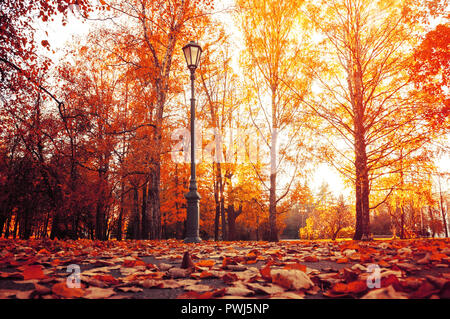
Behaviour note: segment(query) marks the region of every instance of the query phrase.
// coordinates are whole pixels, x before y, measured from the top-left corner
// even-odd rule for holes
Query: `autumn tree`
[[[237,1],[240,22],[246,49],[244,59],[245,75],[252,92],[253,99],[249,104],[249,119],[264,142],[264,146],[268,151],[269,165],[270,169],[268,186],[261,180],[269,194],[269,213],[270,241],[278,241],[277,216],[277,205],[288,193],[296,172],[290,175],[291,180],[281,193],[280,184],[276,181],[282,167],[286,168],[290,159],[296,168],[300,161],[290,147],[301,145],[304,137],[302,123],[308,123],[303,119],[299,119],[299,102],[290,96],[289,85],[295,86],[303,96],[309,80],[297,77],[303,58],[299,44],[301,39],[296,39],[300,16],[299,7],[303,1]],[[289,132],[287,137],[283,136],[285,132]],[[297,127],[292,126],[296,123]]]
[[[427,115],[429,119],[437,124],[445,125],[446,118],[448,118],[450,107],[450,98],[447,90],[450,66],[450,53],[448,48],[448,44],[450,40],[450,28],[449,24],[439,24],[435,29],[428,32],[423,40],[415,50],[414,56],[415,60],[411,68],[411,76],[418,89],[427,94],[429,99],[428,103],[436,106],[429,109]]]
[[[353,231],[352,226],[354,223],[354,217],[350,208],[341,194],[337,199],[331,192],[328,184],[323,183],[315,197],[315,201],[312,205],[313,209],[306,221],[306,225],[299,230],[299,237],[309,239],[328,238],[334,240],[339,237],[341,233],[345,236],[349,236]]]

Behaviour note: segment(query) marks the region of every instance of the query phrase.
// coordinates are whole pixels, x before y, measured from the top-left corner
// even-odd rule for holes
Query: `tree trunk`
[[[277,222],[276,224],[277,214],[276,206],[277,204],[276,186],[277,176],[277,138],[278,130],[277,119],[276,88],[272,86],[272,129],[271,136],[270,159],[270,178],[269,201],[269,241],[275,242],[279,241],[278,235]]]
[[[214,230],[214,240],[217,241],[219,240],[219,232],[220,212],[220,203],[218,191],[218,184],[217,177],[215,174],[214,179],[214,193],[215,207],[215,211]],[[213,160],[213,172],[215,168],[215,163]]]
[[[351,98],[351,103],[355,114],[354,118],[355,162],[355,177],[356,223],[354,238],[356,240],[367,239],[369,235],[369,184],[366,147],[364,120],[364,105],[362,89],[363,85],[362,73],[359,65],[355,57],[350,58],[350,68],[348,78],[348,85]],[[358,55],[359,50],[356,45],[356,51]]]
[[[446,239],[447,238],[449,237],[447,223],[447,218],[446,213],[444,209],[444,205],[442,192],[441,185],[440,176],[438,176],[439,189],[440,201],[441,217],[442,215],[443,225]]]
[[[431,236],[433,239],[435,236],[435,229],[434,225],[432,209],[431,206],[428,206],[428,212],[430,220],[430,224]]]
[[[148,226],[149,222],[147,206],[147,200],[148,202],[147,193],[147,181],[142,187],[142,198],[141,215],[140,219],[141,223],[139,226],[141,229],[140,233],[141,235],[142,236],[138,239],[148,239],[149,237],[149,228]]]
[[[405,239],[405,214],[403,204],[401,204],[400,208],[399,208],[401,216],[400,221],[400,237],[401,239]]]
[[[148,198],[147,202],[148,216],[149,239],[161,239],[161,225],[160,204],[160,200],[159,196],[160,192],[160,162],[158,161],[155,165],[155,169],[152,173],[150,178],[147,196]]]
[[[240,204],[238,211],[235,211],[234,206],[234,204],[229,205],[227,210],[228,228],[228,240],[232,241],[236,240],[236,226],[235,228],[236,223],[236,219],[242,212],[242,204]]]
[[[136,185],[133,189],[133,211],[132,238],[135,239],[140,239],[141,237],[141,232],[140,234],[141,229],[140,225],[141,225],[139,210],[139,195],[137,186]]]

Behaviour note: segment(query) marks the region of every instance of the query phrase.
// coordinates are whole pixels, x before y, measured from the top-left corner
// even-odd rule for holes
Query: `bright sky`
[[[37,26],[37,37],[38,43],[44,39],[48,40],[54,53],[49,52],[43,49],[43,54],[49,55],[56,64],[63,57],[64,51],[64,47],[71,41],[73,36],[84,36],[88,34],[91,22],[83,22],[84,19],[76,12],[69,14],[68,23],[64,28],[59,19],[50,24],[39,22]],[[324,181],[328,183],[335,196],[342,194],[346,197],[350,195],[351,190],[345,186],[343,181],[336,170],[328,165],[322,163],[316,167],[316,172],[309,178],[310,182],[310,186],[315,193]],[[240,44],[234,47],[242,47],[242,39],[239,33],[237,26],[227,13],[221,12],[224,8],[228,8],[233,5],[234,0],[218,0],[216,6],[216,10],[222,13],[217,14],[227,27],[226,30],[230,33],[235,42]],[[438,164],[441,170],[449,172],[450,168],[450,159],[447,155],[439,160]],[[239,63],[238,58],[239,54],[234,54],[235,59],[232,64],[235,70],[239,70]],[[448,183],[444,183],[443,186],[446,190],[448,187]]]

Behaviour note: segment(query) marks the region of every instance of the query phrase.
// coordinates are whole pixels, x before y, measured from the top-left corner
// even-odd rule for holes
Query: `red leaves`
[[[351,295],[356,295],[364,292],[368,289],[367,284],[366,282],[362,281],[354,281],[347,284],[343,283],[338,283],[332,287],[331,291],[326,295],[329,297],[341,297]]]
[[[43,266],[39,265],[33,265],[31,266],[25,266],[18,268],[23,270],[22,275],[23,273],[23,278],[24,280],[37,279],[42,279],[46,278],[46,276],[43,271]]]
[[[122,265],[124,267],[130,267],[143,266],[147,266],[147,265],[144,261],[137,259],[133,259],[135,260],[125,260]]]
[[[177,299],[210,299],[216,297],[220,297],[224,295],[225,293],[225,289],[217,289],[217,290],[201,293],[194,291],[189,291],[178,296],[177,295]]]
[[[217,263],[213,260],[202,260],[198,262],[197,261],[196,266],[203,267],[211,267],[215,265],[213,264]]]
[[[444,254],[440,253],[435,253],[431,255],[429,259],[431,261],[436,261],[441,262],[443,258],[444,259],[448,258],[448,256]]]
[[[69,288],[66,283],[67,282],[61,282],[53,285],[52,290],[53,293],[58,296],[66,298],[79,298],[83,296],[84,295],[84,291],[80,288]]]
[[[269,263],[264,266],[264,267],[259,270],[262,278],[270,282],[271,282],[272,279],[271,274],[270,264]]]
[[[341,258],[336,261],[338,263],[348,263],[349,261],[349,259],[345,257],[343,258]]]
[[[307,267],[304,265],[297,263],[288,263],[290,264],[286,264],[283,268],[284,269],[295,269],[300,270],[304,272],[306,272]]]
[[[429,297],[434,294],[436,294],[441,290],[439,289],[438,289],[433,285],[427,281],[425,281],[419,288],[419,289],[412,293],[410,297],[412,299],[423,299]]]
[[[310,256],[306,256],[304,259],[305,262],[317,262],[318,260],[319,259],[315,256],[314,255]]]
[[[99,280],[108,284],[115,285],[119,284],[120,282],[120,281],[111,275],[95,275],[93,278],[97,280]]]

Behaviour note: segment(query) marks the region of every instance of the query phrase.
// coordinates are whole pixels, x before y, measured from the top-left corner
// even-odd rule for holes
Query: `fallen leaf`
[[[83,297],[83,298],[88,299],[105,299],[110,297],[115,294],[115,292],[113,288],[103,288],[95,287],[91,287],[87,289],[85,294]]]
[[[288,264],[284,264],[286,265],[282,268],[285,269],[293,269],[302,270],[300,271],[306,272],[307,268],[306,266],[298,263],[292,263]]]
[[[248,268],[244,265],[236,264],[238,265],[227,265],[226,269],[232,270],[235,271],[244,271]]]
[[[341,263],[348,263],[349,261],[350,260],[346,257],[342,258],[341,258],[335,261],[340,264]]]
[[[343,283],[338,283],[332,287],[332,291],[338,294],[348,295],[349,294],[358,294],[368,290],[367,283],[363,281],[354,281],[347,284]]]
[[[8,299],[10,297],[15,296],[17,292],[16,290],[0,289],[0,299]]]
[[[160,280],[150,279],[146,279],[142,281],[141,280],[140,285],[144,288],[162,288],[163,284],[164,283]]]
[[[318,260],[319,259],[315,256],[307,256],[303,258],[304,262],[317,262]]]
[[[407,299],[407,295],[405,293],[397,292],[392,286],[388,286],[388,287],[381,288],[373,290],[369,292],[360,299]]]
[[[220,278],[226,283],[230,283],[235,281],[239,279],[238,278],[236,274],[232,273],[226,273]]]
[[[440,293],[440,289],[437,288],[432,284],[427,281],[424,281],[417,290],[412,293],[409,297],[409,298],[414,299],[422,299],[427,298],[434,294]]]
[[[17,291],[16,294],[16,298],[19,299],[30,299],[32,294],[35,291],[33,290],[28,290],[26,291]]]
[[[120,280],[119,280],[111,275],[95,275],[93,278],[103,282],[111,285],[115,285],[120,284]]]
[[[135,293],[142,292],[143,290],[142,288],[136,287],[121,287],[117,288],[117,289],[124,292],[131,292]]]
[[[22,270],[23,279],[25,280],[34,279],[43,279],[47,278],[43,271],[43,266],[39,265],[32,265],[30,266],[29,265],[18,268]]]
[[[259,270],[260,273],[262,278],[268,281],[272,281],[271,271],[270,264],[266,264],[264,267]]]
[[[415,263],[420,264],[425,264],[429,263],[431,255],[432,254],[428,253],[422,258],[420,259]]]
[[[190,268],[186,268],[186,269],[174,267],[168,270],[167,275],[173,278],[184,278],[190,275],[192,271],[192,269]]]
[[[281,286],[273,284],[262,285],[258,283],[246,283],[247,287],[251,289],[257,293],[261,293],[265,294],[270,295],[276,294],[284,292],[284,290]]]
[[[34,293],[38,295],[44,295],[49,294],[53,291],[50,288],[40,285],[36,283],[34,286],[35,288]]]
[[[281,286],[289,290],[308,289],[314,285],[310,278],[305,272],[295,269],[289,269],[291,270],[283,269],[271,270],[272,282]]]
[[[59,282],[61,283],[57,283],[52,286],[52,293],[59,296],[66,298],[79,298],[83,296],[84,295],[84,291],[80,288],[69,288],[65,282]]]
[[[248,296],[254,294],[254,291],[249,289],[242,285],[237,285],[239,286],[226,287],[225,290],[226,294],[236,296]]]

